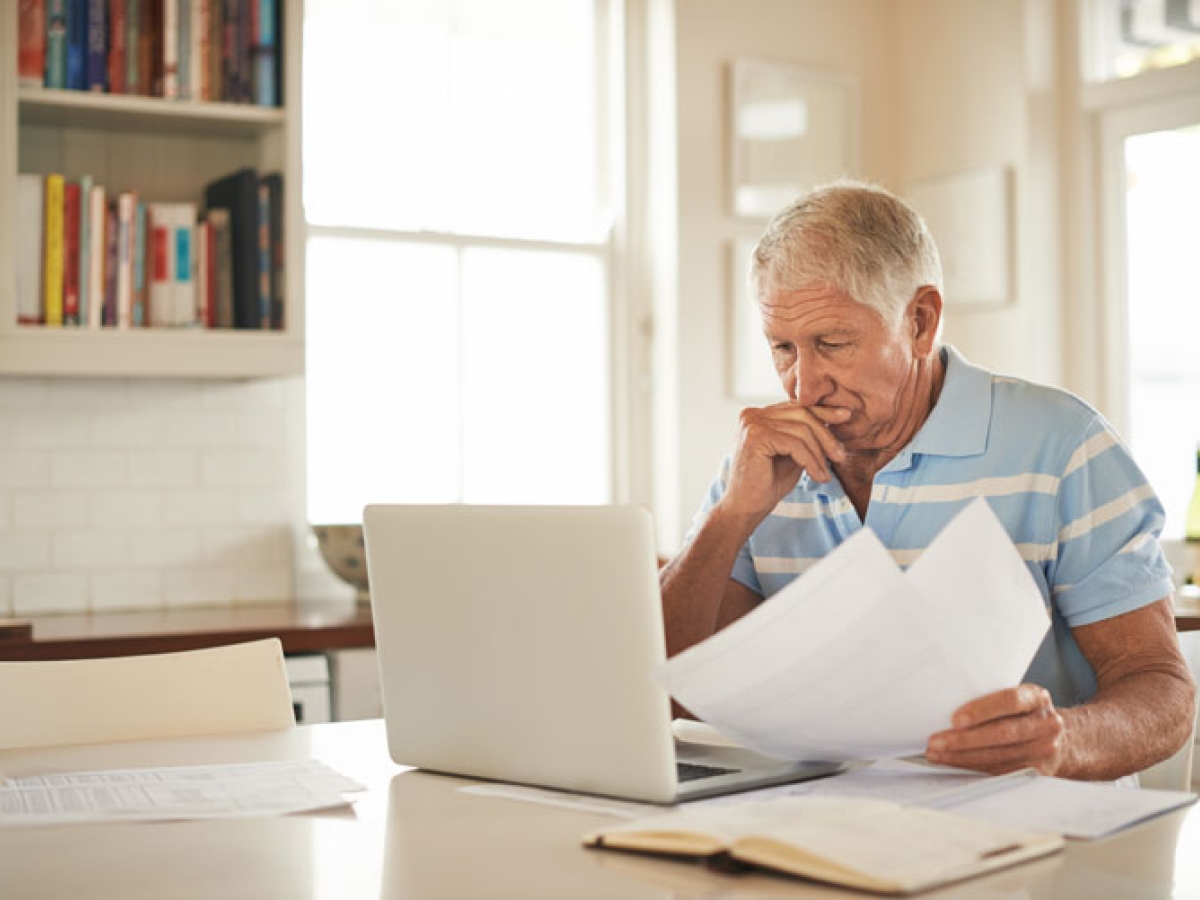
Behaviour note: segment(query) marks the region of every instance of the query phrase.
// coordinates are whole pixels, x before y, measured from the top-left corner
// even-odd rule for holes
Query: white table
[[[585,850],[578,844],[583,833],[613,819],[597,814],[501,798],[470,795],[457,790],[467,781],[403,769],[388,760],[381,721],[304,726],[274,734],[0,752],[0,774],[12,776],[130,766],[197,764],[316,757],[369,787],[351,809],[317,814],[244,820],[135,823],[0,829],[0,897],[11,898],[311,898],[401,897],[406,898],[650,898],[868,896],[767,875],[721,875],[694,864]],[[1200,811],[1194,805],[1100,842],[1070,843],[1067,852],[921,896],[1008,900],[1200,897]]]

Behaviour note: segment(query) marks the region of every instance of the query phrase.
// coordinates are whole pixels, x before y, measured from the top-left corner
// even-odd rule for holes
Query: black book
[[[205,205],[207,209],[225,209],[229,213],[232,260],[233,305],[234,327],[241,329],[258,329],[262,327],[259,302],[258,229],[258,176],[254,169],[244,168],[210,183],[205,187]]]

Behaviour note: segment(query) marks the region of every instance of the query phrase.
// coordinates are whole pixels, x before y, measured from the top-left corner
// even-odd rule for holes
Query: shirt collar
[[[909,468],[913,454],[959,457],[979,455],[986,450],[992,414],[992,373],[969,363],[952,345],[944,345],[941,351],[945,369],[945,376],[938,400],[926,421],[906,447],[884,468],[885,472]]]

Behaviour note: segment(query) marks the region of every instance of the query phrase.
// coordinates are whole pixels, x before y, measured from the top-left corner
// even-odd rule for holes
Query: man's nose
[[[798,402],[805,407],[819,403],[831,393],[832,381],[821,365],[819,360],[815,359],[809,354],[799,354],[795,366],[795,395]]]

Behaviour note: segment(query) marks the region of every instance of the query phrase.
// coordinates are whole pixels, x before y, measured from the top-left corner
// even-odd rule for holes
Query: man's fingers
[[[1004,717],[1021,715],[1040,709],[1053,707],[1053,702],[1048,691],[1039,685],[1022,684],[1017,687],[996,692],[976,699],[964,705],[953,713],[951,723],[956,728],[970,728],[985,722]]]
[[[970,728],[944,731],[931,736],[928,743],[929,750],[935,753],[968,751],[984,748],[995,748],[1020,745],[1035,741],[1056,740],[1063,731],[1062,717],[1053,709],[1038,709],[1031,713],[994,719]]]
[[[1060,752],[1055,741],[1032,741],[1023,744],[939,753],[926,755],[929,761],[936,764],[974,770],[996,775],[1024,768],[1031,767],[1044,774],[1054,774],[1057,769]]]

